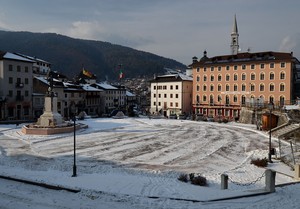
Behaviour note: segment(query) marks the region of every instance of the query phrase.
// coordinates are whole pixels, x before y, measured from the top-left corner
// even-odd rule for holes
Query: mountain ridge
[[[51,69],[62,73],[69,77],[74,77],[84,68],[97,75],[98,80],[106,80],[108,77],[111,81],[118,79],[118,66],[122,64],[123,72],[126,77],[134,77],[153,76],[153,74],[161,74],[164,72],[164,68],[179,69],[186,69],[185,65],[172,59],[163,57],[155,54],[134,49],[129,47],[96,40],[92,40],[78,39],[55,33],[36,33],[24,31],[14,32],[0,30],[0,50],[4,51],[21,53],[30,56],[42,59],[51,63]]]

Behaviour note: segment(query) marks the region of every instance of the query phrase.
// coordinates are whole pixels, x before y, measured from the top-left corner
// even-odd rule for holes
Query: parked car
[[[177,115],[175,114],[170,114],[169,119],[177,119]]]

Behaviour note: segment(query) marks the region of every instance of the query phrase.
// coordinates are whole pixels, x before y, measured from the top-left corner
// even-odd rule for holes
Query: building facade
[[[273,102],[275,105],[282,106],[294,100],[296,96],[295,81],[297,80],[296,76],[298,71],[299,61],[290,53],[270,52],[251,53],[247,52],[230,55],[219,56],[208,58],[206,52],[200,60],[193,59],[193,64],[190,65],[193,71],[193,108],[195,113],[199,113],[212,116],[221,115],[229,117],[238,117],[241,106],[249,104],[252,105],[261,105],[267,102]]]
[[[33,63],[35,63],[31,60],[12,53],[6,52],[0,52],[0,120],[31,120],[33,116],[32,105],[32,95],[33,91],[32,89]]]
[[[182,114],[186,114],[186,115],[191,113],[192,101],[192,97],[193,81],[191,77],[181,74],[173,74],[160,76],[155,77],[151,82],[150,80],[151,86],[151,99],[150,114],[157,114],[159,113],[167,117],[173,114],[179,115]]]

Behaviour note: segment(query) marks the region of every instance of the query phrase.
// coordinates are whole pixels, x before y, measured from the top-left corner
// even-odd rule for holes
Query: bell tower
[[[238,53],[239,49],[238,37],[239,37],[237,25],[236,16],[235,14],[234,18],[233,31],[232,29],[231,36],[231,54],[234,55]]]

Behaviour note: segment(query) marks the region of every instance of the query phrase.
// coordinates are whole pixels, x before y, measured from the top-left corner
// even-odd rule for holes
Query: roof
[[[13,53],[8,52],[4,52],[0,51],[0,60],[6,59],[9,60],[15,60],[19,61],[26,62],[34,63],[36,61],[33,61],[24,57],[18,55]]]
[[[243,53],[239,53],[234,55],[227,55],[217,56],[205,59],[200,59],[200,61],[195,62],[189,66],[194,67],[201,65],[222,64],[227,63],[244,62],[267,61],[286,60],[290,60],[294,59],[293,54],[289,53],[268,51],[267,52],[263,52],[251,53],[247,52]]]
[[[102,89],[109,90],[115,90],[119,89],[107,83],[96,83],[93,85],[97,86],[96,89],[98,87]]]
[[[128,91],[126,91],[126,96],[131,97],[137,96],[136,95]]]
[[[84,84],[80,86],[82,87],[82,89],[86,91],[99,92],[103,91],[104,90],[98,89],[96,88],[91,86],[88,84]]]
[[[50,63],[44,60],[34,57],[33,57],[19,53],[13,53],[20,56],[31,60],[35,62],[36,62],[36,61],[45,63],[50,64]]]
[[[167,82],[184,81],[193,81],[193,78],[189,76],[179,73],[177,74],[171,74],[159,76],[155,77],[154,79],[150,81],[151,83],[158,82]]]

